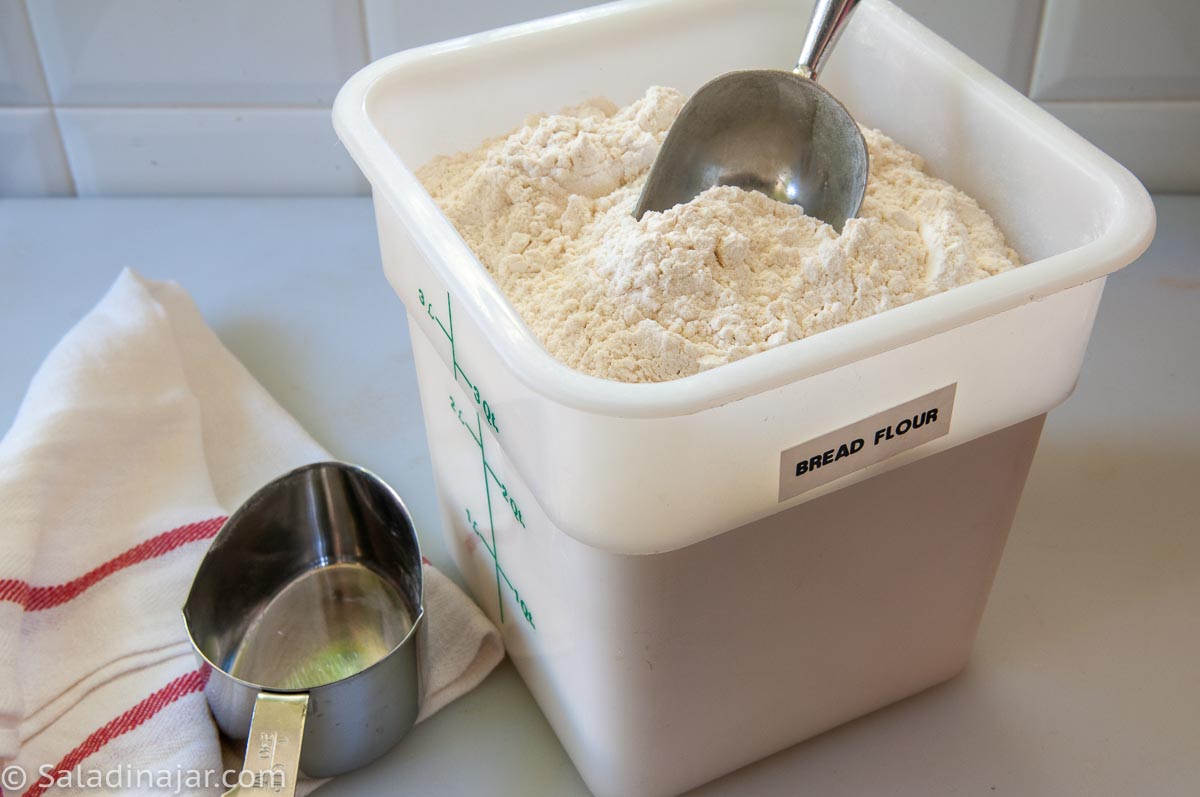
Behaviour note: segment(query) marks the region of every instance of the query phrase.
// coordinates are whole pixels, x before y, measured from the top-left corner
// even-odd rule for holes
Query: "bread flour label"
[[[784,450],[781,455],[779,501],[785,501],[833,480],[945,435],[949,430],[957,384],[952,384],[807,442]]]

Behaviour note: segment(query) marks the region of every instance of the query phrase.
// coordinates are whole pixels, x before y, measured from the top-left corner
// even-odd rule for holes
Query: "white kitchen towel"
[[[225,517],[260,486],[296,466],[330,458],[219,342],[185,292],[173,283],[150,282],[126,270],[96,307],[54,348],[34,379],[10,430],[0,443],[0,761],[3,795],[44,793],[52,782],[55,794],[160,793],[220,794],[223,771],[219,738],[201,693],[208,673],[196,663],[187,640],[180,611],[198,562]],[[425,563],[425,600],[429,625],[422,720],[478,684],[504,656],[499,634],[478,608],[442,574]]]

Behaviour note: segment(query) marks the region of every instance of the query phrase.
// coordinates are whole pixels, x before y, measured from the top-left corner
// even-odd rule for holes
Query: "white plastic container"
[[[1145,191],[1129,172],[884,0],[864,1],[821,79],[854,115],[926,157],[932,170],[982,201],[1029,265],[675,382],[628,386],[572,371],[548,356],[411,172],[433,156],[474,146],[540,110],[553,110],[598,94],[626,103],[655,83],[689,91],[729,68],[787,66],[798,50],[810,8],[793,0],[654,0],[624,2],[397,54],[366,67],[344,86],[333,109],[338,134],[372,184],[385,272],[406,307],[447,541],[476,598],[501,627],[511,656],[592,791],[603,795],[674,794],[951,676],[965,663],[1046,412],[1073,391],[1106,275],[1136,259],[1153,235],[1153,208]],[[789,497],[808,483],[793,474],[794,449],[931,394],[943,405],[940,436],[840,476]]]

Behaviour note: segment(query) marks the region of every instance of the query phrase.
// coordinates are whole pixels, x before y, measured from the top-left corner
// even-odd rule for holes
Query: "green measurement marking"
[[[479,445],[483,470],[483,479],[485,487],[485,496],[487,505],[489,525],[491,532],[491,552],[495,567],[495,578],[497,589],[497,595],[500,623],[504,623],[504,606],[500,584],[501,577],[499,560],[497,555],[498,547],[496,543],[494,521],[492,510],[490,494],[490,482],[488,476],[488,466],[483,445],[482,429],[479,420],[479,415],[476,413]]]
[[[461,424],[469,433],[480,450],[484,462],[485,488],[488,484],[487,477],[494,481],[500,490],[502,497],[507,504],[514,517],[523,528],[527,528],[520,506],[505,484],[497,475],[491,465],[483,454],[484,450],[484,443],[481,429],[479,425],[480,417],[476,412],[477,425],[473,427],[466,418],[463,412],[451,394],[449,398],[451,408],[458,418]]]
[[[514,517],[522,528],[526,527],[521,510],[505,484],[499,478],[487,459],[480,412],[475,412],[475,425],[470,424],[462,408],[459,407],[454,396],[450,394],[449,399],[451,409],[455,414],[463,428],[470,434],[480,451],[490,536],[490,542],[478,528],[478,524],[467,509],[467,516],[473,531],[483,543],[494,562],[500,623],[504,624],[504,606],[502,584],[506,584],[511,591],[527,622],[536,629],[531,612],[499,561],[491,494],[491,484],[495,482]]]
[[[423,289],[418,289],[418,295],[420,303],[425,310],[429,318],[435,322],[449,342],[451,350],[453,372],[456,381],[461,377],[469,391],[487,424],[498,434],[500,431],[495,413],[487,400],[482,398],[480,390],[465,372],[458,361],[454,335],[452,306],[449,293],[446,294],[446,323],[443,323],[434,310],[432,301],[427,301]]]
[[[474,532],[497,565],[497,572],[499,576],[511,591],[525,619],[531,627],[536,628],[532,613],[523,599],[520,598],[519,592],[503,569],[499,565],[494,546],[489,546],[487,539],[478,527],[478,523],[474,519],[468,507],[466,511],[467,518]]]
[[[527,622],[536,629],[531,612],[499,562],[492,505],[491,490],[493,481],[514,517],[523,529],[526,525],[520,506],[487,460],[482,426],[485,422],[496,434],[500,432],[496,415],[488,401],[484,399],[479,388],[469,377],[459,362],[454,332],[453,311],[450,295],[446,293],[445,323],[422,290],[418,289],[418,298],[428,317],[434,322],[449,342],[454,381],[461,380],[475,404],[475,423],[471,425],[463,408],[459,407],[453,395],[449,396],[451,408],[461,424],[471,436],[480,450],[490,535],[490,544],[467,508],[467,517],[474,533],[483,543],[494,562],[500,623],[504,623],[503,585],[507,585]]]

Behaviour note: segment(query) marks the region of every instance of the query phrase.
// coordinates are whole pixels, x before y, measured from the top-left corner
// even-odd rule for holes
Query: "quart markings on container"
[[[504,483],[499,478],[487,459],[480,412],[475,411],[476,424],[470,424],[462,408],[458,405],[452,393],[449,397],[451,410],[479,448],[482,466],[490,536],[490,541],[480,530],[468,507],[466,513],[473,532],[482,541],[494,564],[500,623],[505,623],[502,581],[509,588],[526,621],[536,630],[532,613],[520,595],[518,590],[502,567],[498,555],[491,495],[491,482],[495,482],[518,523],[524,528],[526,527],[520,508]]]
[[[494,548],[488,544],[488,540],[480,530],[477,522],[472,516],[470,509],[466,508],[466,516],[472,529],[496,564],[497,572],[504,583],[511,591],[516,602],[529,625],[536,630],[536,626],[532,613],[505,571],[499,564]]]
[[[455,341],[451,297],[447,291],[446,296],[447,323],[443,323],[434,310],[432,301],[427,301],[423,289],[418,289],[418,297],[421,305],[425,310],[429,318],[435,322],[450,344],[453,373],[456,381],[461,377],[482,414],[484,420],[494,432],[499,433],[497,418],[488,401],[482,398],[480,390],[468,376],[457,360]]]
[[[469,422],[463,408],[459,407],[453,395],[449,396],[450,406],[461,424],[471,436],[480,451],[490,534],[490,542],[479,529],[468,508],[467,515],[473,531],[483,543],[494,563],[500,623],[504,623],[503,585],[507,585],[527,622],[536,629],[531,612],[499,562],[491,495],[491,483],[494,481],[513,516],[523,529],[527,527],[520,506],[488,461],[482,429],[484,421],[496,434],[500,433],[496,416],[488,401],[482,397],[480,389],[469,377],[458,361],[454,330],[451,296],[446,292],[446,322],[442,320],[434,309],[432,301],[427,300],[423,289],[418,289],[418,298],[428,317],[435,323],[450,344],[453,377],[456,383],[461,379],[476,404],[474,426]]]
[[[523,528],[527,528],[520,506],[503,481],[499,478],[489,462],[484,458],[485,475],[491,477],[501,491],[502,496],[516,520]],[[450,400],[451,409],[455,412],[460,422],[472,437],[482,453],[484,449],[484,443],[481,428],[477,431],[467,421],[461,408],[458,407],[452,394]],[[477,428],[480,420],[478,411],[476,412]]]

